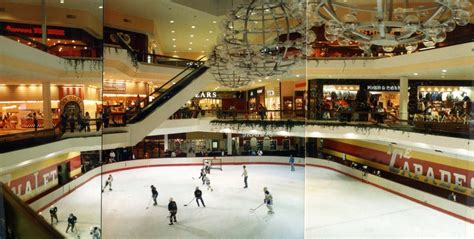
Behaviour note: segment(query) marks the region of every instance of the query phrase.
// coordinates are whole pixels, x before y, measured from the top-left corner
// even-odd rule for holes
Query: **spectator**
[[[91,118],[89,112],[86,112],[84,123],[85,127],[85,131],[88,132],[92,131],[90,129],[90,122]]]
[[[68,118],[70,128],[70,132],[73,133],[75,129],[75,118],[74,114],[70,114],[69,119]]]
[[[33,114],[33,121],[34,127],[34,131],[37,131],[38,127],[38,121],[37,116],[35,111]]]

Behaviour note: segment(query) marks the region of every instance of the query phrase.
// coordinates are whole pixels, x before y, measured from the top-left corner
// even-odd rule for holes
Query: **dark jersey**
[[[168,206],[168,210],[171,211],[177,211],[177,207],[176,202],[172,201],[170,202],[169,202]]]
[[[155,187],[152,187],[151,192],[152,190],[152,195],[155,196],[155,195],[158,196],[158,193]]]
[[[75,224],[77,220],[77,217],[73,216],[69,216],[71,217],[68,217],[68,223],[71,224]]]
[[[196,197],[201,197],[202,195],[202,191],[198,189],[194,191],[195,198]]]

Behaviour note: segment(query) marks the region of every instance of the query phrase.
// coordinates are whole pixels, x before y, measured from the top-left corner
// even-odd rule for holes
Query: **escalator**
[[[182,71],[158,88],[146,98],[142,99],[117,119],[112,119],[113,123],[118,127],[108,128],[104,129],[103,142],[105,148],[132,146],[138,143],[152,131],[161,125],[165,121],[175,112],[204,88],[212,81],[212,75],[205,74],[209,67],[205,66],[202,58],[197,60],[187,62],[187,67]],[[117,38],[122,48],[127,50],[130,56],[134,58],[139,56],[138,52],[134,51],[122,38],[119,34]],[[107,109],[105,109],[105,119],[108,120]]]
[[[212,81],[212,76],[204,73],[208,70],[208,67],[203,65],[202,62],[196,62],[196,64],[188,67],[152,93],[147,98],[142,100],[132,108],[126,111],[122,119],[114,120],[115,124],[122,127],[105,128],[103,136],[103,144],[105,148],[132,146],[138,143],[152,131],[158,127],[197,93],[204,89],[208,83]]]

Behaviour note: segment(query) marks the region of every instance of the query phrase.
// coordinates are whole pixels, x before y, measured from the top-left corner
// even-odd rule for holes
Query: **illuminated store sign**
[[[201,92],[195,95],[195,98],[217,98],[217,92],[213,91],[211,92]]]
[[[42,34],[42,29],[38,27],[29,28],[15,27],[8,25],[7,24],[6,29],[7,31],[13,32],[27,34]],[[47,29],[47,34],[50,35],[65,36],[65,31],[61,29],[53,29],[49,28],[51,29]]]

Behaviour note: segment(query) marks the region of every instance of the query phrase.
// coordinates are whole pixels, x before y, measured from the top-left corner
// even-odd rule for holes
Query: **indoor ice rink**
[[[249,189],[243,189],[242,165],[224,166],[223,171],[212,170],[210,176],[213,192],[208,191],[198,178],[201,166],[157,167],[136,169],[114,172],[113,190],[100,193],[100,177],[95,178],[57,202],[59,222],[55,227],[69,238],[89,238],[89,227],[102,224],[103,238],[170,238],[304,238],[304,168],[298,166],[295,172],[291,172],[289,166],[269,165],[247,165]],[[274,198],[274,215],[268,216],[266,207],[262,206],[253,213],[250,209],[260,205],[264,198],[263,187],[268,187]],[[178,206],[177,220],[179,224],[169,225],[167,205],[170,197],[174,198]],[[65,221],[71,211],[78,217],[76,233],[65,233],[67,225]],[[195,201],[187,206],[183,206],[194,198],[194,190],[197,185],[201,188],[206,208],[198,207]],[[159,192],[157,207],[153,206],[150,187],[153,183]],[[49,216],[48,208],[42,213]],[[104,182],[108,175],[103,176]]]
[[[332,170],[315,167],[306,167],[306,238],[472,238],[474,231],[474,226],[464,221],[414,202]]]
[[[113,190],[100,193],[100,177],[95,178],[54,204],[60,209],[58,214],[60,222],[54,226],[69,238],[90,238],[89,231],[91,226],[102,224],[103,238],[154,238],[158,235],[163,238],[428,238],[468,238],[474,231],[473,225],[461,220],[331,170],[314,167],[297,167],[296,172],[291,172],[288,166],[272,165],[248,165],[249,181],[249,189],[243,189],[242,167],[238,165],[224,166],[223,171],[213,169],[210,176],[213,192],[209,192],[199,179],[200,166],[156,167],[134,169],[114,172]],[[263,199],[262,187],[267,186],[273,195],[275,215],[268,216],[264,205],[254,212],[249,209],[259,206]],[[177,224],[169,226],[167,204],[170,197],[174,198],[178,205]],[[72,212],[78,217],[77,229],[76,233],[65,233],[67,215]],[[193,191],[197,185],[202,190],[206,208],[198,207],[194,200],[187,206],[183,206],[193,199]],[[155,185],[159,193],[157,206],[152,205],[150,184]],[[42,215],[49,215],[47,208]],[[306,198],[306,213],[303,206]],[[103,176],[104,181],[109,174]]]

